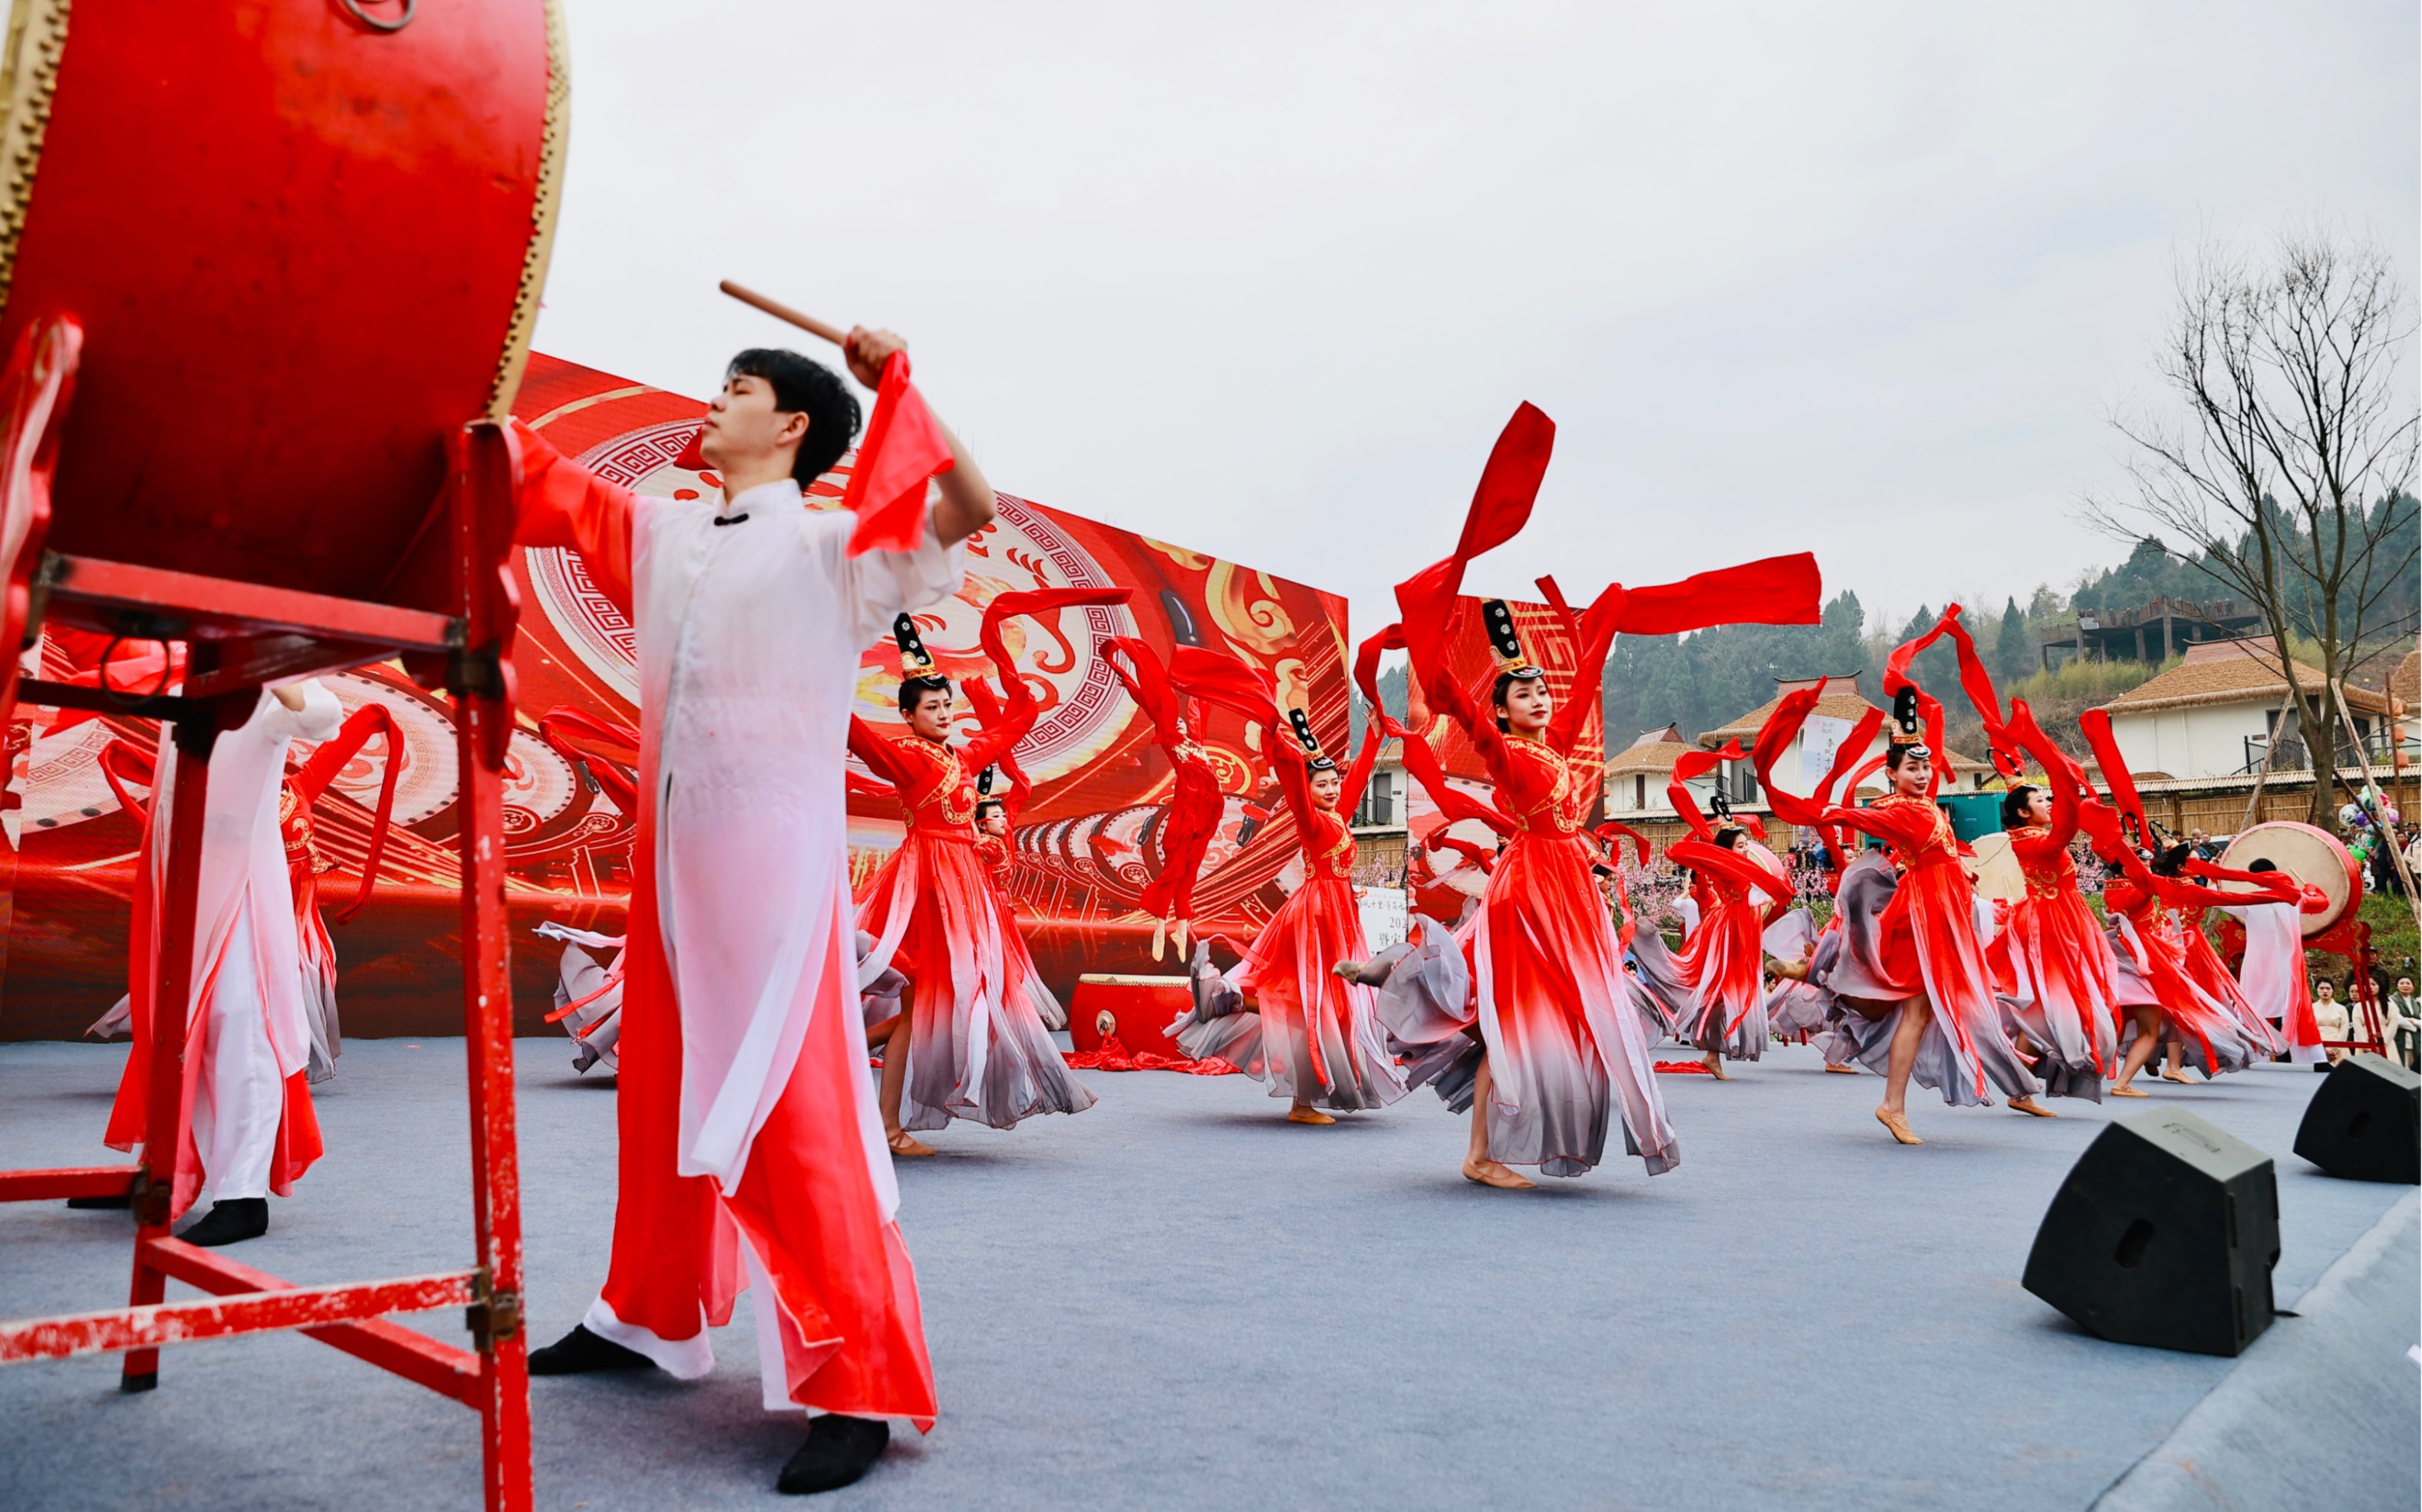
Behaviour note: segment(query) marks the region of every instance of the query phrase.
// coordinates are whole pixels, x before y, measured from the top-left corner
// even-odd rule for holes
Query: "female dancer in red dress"
[[[2124,873],[2105,884],[2105,909],[2124,922],[2123,936],[2137,968],[2150,985],[2150,1000],[2131,1003],[2139,1033],[2121,1061],[2113,1095],[2146,1096],[2131,1081],[2160,1046],[2163,1019],[2183,1035],[2188,1055],[2208,1077],[2243,1068],[2276,1052],[2279,1047],[2269,1034],[2255,1034],[2226,1005],[2197,983],[2187,966],[2187,911],[2198,915],[2210,897],[2203,889],[2177,877],[2176,868],[2184,861],[2184,846],[2175,847],[2149,866],[2122,843],[2116,855]]]
[[[1067,1012],[1043,979],[1025,942],[1016,916],[1012,890],[1015,863],[1010,834],[1033,788],[1012,750],[1002,751],[996,768],[987,768],[979,775],[975,847],[993,885],[1010,980],[1021,987],[1046,1027],[1055,1032],[1067,1028]],[[1006,707],[984,678],[968,678],[965,690],[985,729],[1007,718]],[[993,793],[995,769],[1011,780],[1004,793]]]
[[[1796,950],[1769,937],[1766,948],[1777,956],[1774,969],[1780,983],[1769,1001],[1769,1027],[1785,1035],[1828,1029],[1820,1043],[1824,1072],[1857,1075],[1855,1036],[1838,1032],[1851,1011],[1828,985],[1846,942],[1843,891],[1852,863],[1844,858],[1849,847],[1838,826],[1820,825],[1809,827],[1816,843],[1816,862],[1821,886],[1834,905],[1824,925],[1811,934],[1801,922]],[[1833,762],[1810,799],[1819,809],[1832,807],[1837,790],[1855,795],[1860,783],[1883,767],[1881,756],[1863,766],[1858,764],[1881,725],[1881,711],[1874,711],[1838,745]]]
[[[1484,1047],[1473,1085],[1475,1117],[1462,1173],[1472,1181],[1513,1189],[1534,1185],[1508,1167],[1533,1164],[1549,1175],[1580,1175],[1602,1159],[1609,1119],[1618,1100],[1628,1139],[1653,1175],[1678,1164],[1678,1144],[1665,1117],[1640,1017],[1633,1011],[1614,926],[1592,877],[1595,847],[1581,835],[1593,787],[1572,758],[1591,701],[1576,698],[1558,710],[1543,671],[1522,654],[1506,605],[1492,600],[1484,611],[1502,661],[1488,714],[1482,713],[1442,665],[1417,666],[1431,705],[1463,729],[1490,772],[1500,803],[1518,823],[1493,873],[1465,947]],[[1573,685],[1596,686],[1612,636],[1581,647]]]
[[[1775,785],[1772,768],[1813,710],[1824,685],[1787,694],[1757,735],[1754,764],[1775,815],[1793,824],[1843,826],[1885,841],[1898,874],[1878,907],[1885,878],[1855,865],[1845,874],[1843,906],[1848,940],[1833,976],[1834,990],[1854,1013],[1843,1025],[1864,1062],[1886,1075],[1886,1095],[1875,1116],[1903,1144],[1923,1143],[1906,1122],[1906,1090],[1912,1077],[1955,1106],[1990,1103],[1990,1087],[2002,1091],[2015,1110],[2053,1117],[2033,1100],[2041,1088],[2007,1039],[1974,917],[1974,894],[1946,816],[1934,800],[1933,746],[1917,738],[1920,710],[1939,744],[1941,706],[1887,669],[1899,728],[1885,758],[1893,789],[1867,808],[1814,805]],[[1859,967],[1855,983],[1842,965]]]
[[[1179,959],[1185,958],[1198,874],[1225,811],[1225,797],[1208,751],[1193,738],[1201,718],[1197,701],[1219,703],[1258,723],[1274,719],[1274,690],[1266,675],[1230,655],[1193,647],[1177,647],[1166,667],[1146,642],[1130,638],[1113,638],[1104,645],[1105,660],[1155,725],[1156,739],[1172,767],[1172,788],[1158,827],[1162,868],[1142,892],[1141,907],[1156,920],[1151,955],[1161,960],[1172,923]]]
[[[2242,1015],[2198,982],[2189,965],[2189,929],[2199,935],[2202,909],[2219,901],[2204,888],[2179,877],[2187,868],[2278,888],[2281,901],[2298,901],[2302,894],[2292,884],[2210,868],[2189,860],[2186,845],[2174,845],[2147,863],[2127,838],[2129,825],[2145,836],[2152,833],[2103,711],[2092,710],[2079,723],[2113,791],[2110,807],[2081,794],[2079,812],[2099,855],[2120,870],[2104,888],[2104,903],[2143,988],[2131,992],[2124,983],[2118,995],[2130,1009],[2139,1032],[2120,1063],[2112,1095],[2145,1096],[2131,1082],[2162,1044],[2164,1018],[2208,1078],[2267,1059],[2283,1048],[2267,1025],[2249,1010]]]
[[[1651,995],[1675,1039],[1703,1049],[1707,1071],[1725,1080],[1722,1060],[1760,1060],[1769,1033],[1764,979],[1763,930],[1788,906],[1791,889],[1755,858],[1746,827],[1729,823],[1718,829],[1702,815],[1686,783],[1721,761],[1744,759],[1737,742],[1720,751],[1691,752],[1677,761],[1667,789],[1669,800],[1692,835],[1667,847],[1668,859],[1691,870],[1694,890],[1704,883],[1706,889],[1698,920],[1678,953],[1668,953],[1661,936],[1651,930],[1636,936],[1630,947],[1640,984]]]
[[[2079,834],[2081,773],[2038,727],[2024,701],[2014,701],[2006,731],[2009,739],[2045,767],[2044,783],[2012,782],[2001,805],[2004,828],[2025,880],[2025,895],[2013,904],[1990,949],[2006,996],[2020,1006],[2017,1016],[2037,1055],[2036,1066],[2052,1095],[2100,1100],[2101,1082],[2116,1068],[2116,1029],[2120,1019],[2119,971],[2108,939],[2082,895],[2071,846]]]
[[[898,702],[912,732],[891,740],[853,716],[849,749],[899,793],[910,821],[902,843],[869,883],[859,906],[857,926],[878,942],[859,964],[860,981],[895,966],[909,980],[897,1019],[889,1028],[878,1105],[889,1148],[905,1157],[935,1153],[911,1134],[968,1117],[1003,1129],[1034,1113],[1083,1111],[1095,1099],[1070,1073],[1013,967],[992,883],[976,853],[974,773],[991,765],[1026,735],[1041,709],[999,637],[1006,617],[1079,603],[1124,602],[1130,591],[1050,590],[999,595],[985,610],[983,647],[1007,682],[1007,716],[962,749],[948,746],[954,693],[948,679],[935,674],[910,615],[895,623],[904,673]]]
[[[1505,604],[1489,603],[1483,619],[1501,663],[1484,704],[1458,684],[1444,654],[1467,561],[1511,540],[1526,521],[1552,449],[1553,422],[1525,403],[1500,436],[1479,483],[1455,554],[1396,587],[1412,678],[1433,708],[1461,727],[1490,773],[1497,805],[1515,827],[1464,940],[1482,1053],[1475,1074],[1473,1129],[1462,1169],[1468,1179],[1505,1189],[1533,1185],[1508,1167],[1535,1164],[1545,1175],[1580,1175],[1602,1158],[1609,1119],[1619,1105],[1628,1144],[1655,1174],[1678,1163],[1678,1144],[1664,1113],[1613,922],[1591,872],[1597,853],[1583,826],[1597,791],[1596,764],[1574,755],[1598,701],[1594,696],[1614,633],[1670,634],[1732,621],[1816,622],[1818,584],[1813,558],[1777,559],[1650,590],[1608,589],[1573,625],[1579,633],[1571,685],[1583,693],[1559,707],[1543,671],[1523,652]]]
[[[2100,1099],[2101,1082],[2115,1062],[2119,972],[2111,949],[2078,890],[2074,863],[2068,851],[2078,831],[2077,790],[2084,773],[2043,733],[2024,701],[2015,701],[2005,721],[1999,697],[1954,603],[1931,630],[1893,653],[1886,680],[1903,679],[1913,656],[1945,636],[1953,641],[1961,685],[1979,717],[2005,782],[2002,824],[2026,883],[2025,894],[2012,906],[1987,951],[1998,988],[2012,1006],[2010,1028],[2052,1095]],[[2046,765],[2046,783],[2023,783],[2021,751]]]
[[[1271,1096],[1290,1098],[1289,1122],[1327,1126],[1337,1121],[1318,1107],[1358,1111],[1392,1102],[1406,1091],[1376,1018],[1373,991],[1351,976],[1369,954],[1353,881],[1357,843],[1345,818],[1359,804],[1381,739],[1393,721],[1372,720],[1350,772],[1341,777],[1333,761],[1322,753],[1304,712],[1289,711],[1295,738],[1274,740],[1273,771],[1297,827],[1305,879],[1253,939],[1228,978],[1238,996],[1251,998],[1255,1011],[1188,1015],[1172,1028],[1182,1048],[1198,1059],[1218,1058],[1269,1084]]]

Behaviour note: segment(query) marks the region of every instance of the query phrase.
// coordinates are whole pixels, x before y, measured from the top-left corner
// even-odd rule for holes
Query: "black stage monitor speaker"
[[[2295,1153],[2335,1177],[2411,1184],[2422,1183],[2422,1077],[2395,1063],[2372,1054],[2356,1054],[2336,1065],[2310,1100],[2294,1142]]]
[[[2273,1320],[2271,1271],[2280,1253],[2276,1185],[2271,1158],[2183,1110],[2160,1109],[2122,1118],[2105,1127],[2073,1166],[2042,1221],[2022,1278],[2024,1287],[2101,1338],[2122,1343],[2226,1356],[2239,1355]]]

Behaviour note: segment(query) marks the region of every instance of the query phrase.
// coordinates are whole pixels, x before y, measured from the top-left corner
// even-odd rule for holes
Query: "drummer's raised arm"
[[[947,546],[975,534],[992,521],[995,513],[994,492],[983,473],[951,427],[935,414],[934,420],[952,451],[953,465],[934,480],[941,498],[932,512],[932,525],[941,544]],[[884,364],[894,352],[905,352],[905,342],[892,331],[861,327],[852,328],[843,345],[844,357],[857,380],[870,390],[879,388]]]
[[[517,419],[512,423],[522,454],[516,496],[515,543],[527,547],[563,547],[579,552],[592,580],[626,615],[632,613],[632,557],[637,497],[630,490],[600,478],[564,457],[538,433]]]

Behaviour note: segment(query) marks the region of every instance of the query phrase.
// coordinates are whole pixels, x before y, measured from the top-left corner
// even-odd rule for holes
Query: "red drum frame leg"
[[[512,713],[509,648],[519,606],[505,571],[518,447],[503,427],[482,421],[448,438],[449,550],[456,612],[445,615],[40,551],[39,518],[19,550],[41,555],[26,606],[7,620],[33,625],[48,617],[117,635],[187,643],[187,681],[180,695],[129,701],[110,691],[25,680],[14,689],[17,700],[165,719],[179,746],[162,911],[157,1011],[150,1016],[146,1143],[135,1165],[0,1173],[0,1202],[130,1194],[138,1224],[127,1307],[85,1315],[0,1322],[0,1363],[122,1351],[122,1390],[156,1387],[161,1345],[293,1330],[474,1408],[481,1417],[483,1501],[491,1512],[525,1512],[532,1504],[519,1172],[515,1122],[501,787]],[[453,700],[460,767],[464,1017],[469,1089],[475,1266],[456,1271],[335,1284],[300,1285],[175,1239],[167,1230],[175,1150],[184,1135],[181,1102],[202,816],[215,735],[249,716],[263,682],[362,665],[398,655],[442,674]],[[388,1320],[387,1315],[464,1306],[473,1347],[451,1347]],[[170,1279],[208,1294],[193,1301],[166,1299]],[[14,701],[0,687],[0,724]]]

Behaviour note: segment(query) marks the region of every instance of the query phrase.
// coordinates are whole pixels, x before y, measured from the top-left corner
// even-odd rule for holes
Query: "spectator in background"
[[[2209,862],[2217,860],[2223,848],[2201,827],[2191,829],[2190,840],[2193,854],[2196,858]]]
[[[2386,997],[2383,1006],[2386,1034],[2392,1058],[2410,1069],[2422,1069],[2422,1000],[2416,1000],[2414,979],[2401,976],[2397,980],[2394,991]]]
[[[2347,1005],[2336,998],[2335,984],[2326,978],[2316,982],[2312,1008],[2317,1027],[2326,1047],[2326,1062],[2316,1063],[2316,1070],[2337,1064],[2347,1053],[2339,1043],[2351,1038],[2351,1024]]]

